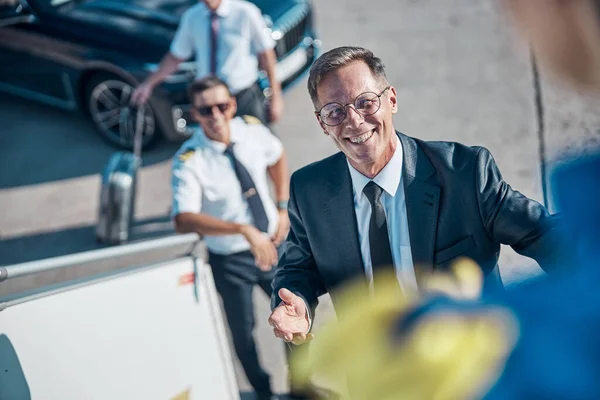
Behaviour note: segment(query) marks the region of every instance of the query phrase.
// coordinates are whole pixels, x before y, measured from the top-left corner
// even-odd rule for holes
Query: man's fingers
[[[271,314],[268,320],[269,325],[276,328],[281,321],[281,315],[277,307],[275,309]]]
[[[275,234],[271,239],[275,247],[279,246],[282,240],[279,234]]]
[[[263,270],[265,265],[268,264],[267,260],[269,259],[262,248],[258,248],[256,252],[255,257],[255,264],[262,270]]]
[[[285,288],[281,288],[278,293],[278,294],[282,301],[286,303],[291,305],[295,299],[296,295],[294,294],[289,290]]]
[[[269,253],[267,249],[267,251],[263,252],[259,267],[261,270],[266,271],[270,270],[273,264]]]
[[[314,339],[314,335],[309,333],[310,334],[294,334],[294,339],[293,337],[292,343],[295,345],[300,345],[308,342]]]
[[[138,101],[139,93],[137,90],[133,90],[135,91],[133,92],[130,100],[130,103],[135,105]]]
[[[269,263],[265,264],[262,264],[258,265],[259,269],[262,271],[266,272],[271,270],[272,269],[272,265]]]
[[[281,325],[283,322],[284,315],[281,311],[280,306],[276,308],[275,308],[268,320],[270,326],[279,329]]]
[[[272,266],[276,264],[278,260],[277,250],[276,249],[272,242],[269,241],[267,245],[259,247],[255,251],[255,263],[260,269],[264,271],[268,271],[272,269]]]
[[[290,318],[285,311],[285,305],[283,304],[275,308],[271,314],[268,321],[271,326],[282,331],[289,331]]]
[[[280,330],[276,328],[273,329],[274,334],[277,338],[284,339],[284,333]]]
[[[268,249],[269,253],[269,258],[271,262],[271,265],[275,264],[277,261],[278,256],[276,246],[271,242],[270,241]]]
[[[132,94],[130,102],[135,105],[139,105],[144,104],[146,103],[149,97],[149,94],[142,85],[141,87],[136,88]]]
[[[293,340],[294,336],[292,333],[283,331],[279,329],[275,328],[274,329],[274,335],[279,338],[282,339],[287,342],[291,342]]]

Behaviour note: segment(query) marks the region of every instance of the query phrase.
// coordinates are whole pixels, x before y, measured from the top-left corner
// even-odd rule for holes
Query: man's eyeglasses
[[[382,90],[379,94],[372,92],[366,92],[358,95],[353,102],[345,105],[334,102],[326,104],[319,110],[314,112],[326,126],[337,126],[343,122],[347,115],[346,107],[352,105],[357,113],[361,114],[363,116],[368,116],[376,113],[380,109],[381,103],[380,99],[384,92],[392,86],[388,86]]]
[[[229,101],[228,103],[223,103],[206,106],[196,107],[192,107],[202,116],[212,116],[213,114],[213,107],[217,107],[221,113],[223,113],[229,109],[230,105]]]

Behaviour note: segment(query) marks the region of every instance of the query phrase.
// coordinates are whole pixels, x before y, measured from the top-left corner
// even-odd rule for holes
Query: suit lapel
[[[351,278],[364,273],[364,265],[360,249],[358,237],[358,229],[355,210],[352,183],[345,156],[340,152],[336,166],[330,170],[330,177],[326,181],[330,183],[326,194],[328,198],[325,203],[325,210],[327,213],[330,221],[335,221],[331,227],[331,233],[332,247],[336,249],[337,255],[337,260],[340,260],[340,266],[343,270],[345,275],[343,279]]]
[[[414,139],[398,133],[403,149],[404,160],[403,165],[403,177],[412,256],[418,285],[421,289],[426,276],[432,272],[436,235],[440,189],[441,188],[425,181],[435,173],[435,169]]]

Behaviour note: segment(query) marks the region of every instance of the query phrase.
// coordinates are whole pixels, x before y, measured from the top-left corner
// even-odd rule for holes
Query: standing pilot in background
[[[277,249],[289,231],[287,208],[289,175],[286,154],[280,141],[254,116],[236,117],[236,101],[223,81],[216,77],[209,76],[192,84],[189,90],[192,107],[191,115],[201,126],[189,140],[185,142],[174,158],[172,175],[173,197],[173,215],[177,231],[181,233],[194,232],[204,236],[217,290],[222,298],[237,355],[252,386],[261,400],[270,399],[272,395],[269,375],[260,365],[253,335],[254,321],[252,291],[257,284],[269,297],[272,293],[271,283],[278,257]],[[277,202],[272,201],[269,193],[268,176],[273,183]]]
[[[203,0],[184,13],[168,53],[163,57],[158,70],[150,75],[133,91],[132,104],[142,104],[148,101],[155,87],[176,70],[182,62],[194,56],[197,70],[196,78],[200,79],[208,75],[216,75],[228,85],[238,104],[238,115],[251,115],[257,117],[265,124],[276,121],[281,117],[283,110],[283,101],[280,82],[276,79],[276,65],[275,42],[266,31],[266,26],[260,10],[256,5],[244,0]],[[258,84],[259,66],[265,70],[272,92],[267,110],[264,94]]]

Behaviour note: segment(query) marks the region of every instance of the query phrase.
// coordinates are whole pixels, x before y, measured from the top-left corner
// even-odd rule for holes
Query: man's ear
[[[190,107],[190,115],[192,119],[196,122],[199,122],[200,118],[200,115],[194,106],[192,104],[192,107]]]
[[[391,106],[392,114],[394,114],[398,112],[397,98],[397,93],[394,87],[390,86],[388,97],[388,101],[389,101]]]
[[[237,101],[235,97],[233,96],[232,95],[229,101],[230,101],[230,107],[231,115],[232,117],[236,115],[237,109]]]

